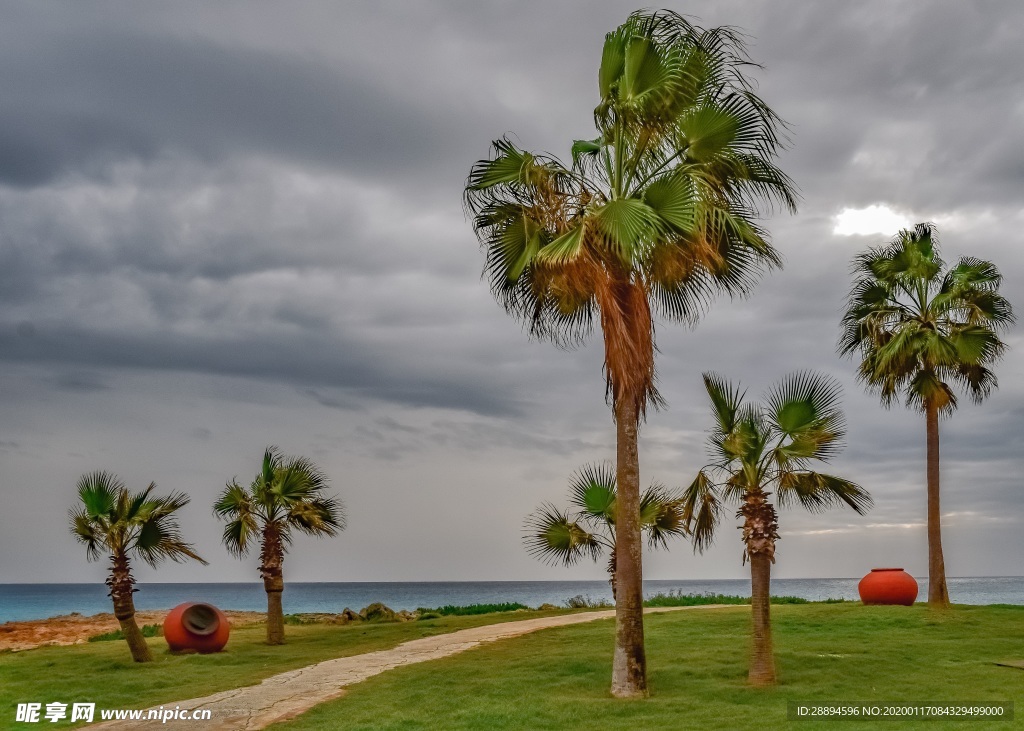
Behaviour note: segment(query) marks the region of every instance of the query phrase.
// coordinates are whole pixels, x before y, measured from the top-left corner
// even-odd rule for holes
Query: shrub
[[[606,599],[595,599],[588,595],[576,595],[565,600],[564,604],[568,608],[572,609],[591,608],[609,608],[615,606]]]

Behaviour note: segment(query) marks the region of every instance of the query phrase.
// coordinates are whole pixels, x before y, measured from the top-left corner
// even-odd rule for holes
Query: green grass
[[[445,617],[416,622],[392,623],[355,623],[348,625],[309,624],[287,626],[285,646],[266,646],[264,625],[234,628],[225,652],[207,655],[191,654],[171,655],[162,637],[148,639],[156,661],[142,665],[132,662],[125,642],[97,642],[65,647],[43,647],[27,651],[0,653],[0,728],[9,728],[18,702],[95,702],[98,708],[144,708],[259,682],[266,677],[328,659],[390,648],[408,640],[498,622],[565,612],[537,612],[512,615],[502,614]],[[71,727],[65,721],[59,727]]]
[[[319,706],[293,721],[274,727],[286,731],[367,730],[586,729],[794,729],[811,731],[836,728],[836,721],[787,721],[787,701],[850,702],[940,701],[945,702],[1014,701],[1019,714],[1024,712],[1024,671],[996,666],[993,661],[1024,656],[1024,607],[959,607],[947,612],[934,612],[924,607],[867,607],[852,603],[779,605],[772,610],[781,683],[776,689],[752,689],[745,684],[749,631],[749,609],[740,607],[651,615],[646,620],[651,699],[623,702],[608,695],[614,623],[603,621],[544,631],[478,648],[450,658],[392,670],[351,687],[343,698]],[[840,728],[1002,729],[1020,727],[1020,721],[845,721]]]
[[[117,640],[124,640],[124,635],[121,629],[88,637],[88,642],[99,642]],[[158,624],[149,624],[141,627],[140,630],[144,637],[162,637],[163,633],[162,625]]]
[[[752,689],[745,684],[749,629],[749,607],[734,607],[650,615],[645,622],[652,698],[626,702],[608,696],[614,622],[607,620],[544,631],[483,646],[452,657],[392,670],[349,688],[346,695],[276,728],[287,731],[384,729],[388,730],[570,728],[602,729],[832,729],[836,722],[787,721],[787,702],[1012,701],[1024,714],[1024,671],[993,665],[1001,659],[1024,659],[1024,606],[959,607],[936,613],[925,607],[866,607],[850,602],[835,604],[783,604],[772,608],[781,685],[774,689]],[[234,629],[227,653],[171,656],[159,638],[151,639],[157,661],[142,666],[131,663],[124,642],[105,642],[0,654],[0,728],[12,721],[16,702],[96,702],[100,708],[143,708],[252,683],[270,675],[322,660],[386,648],[410,639],[474,626],[562,612],[447,616],[406,623],[289,626],[286,646],[266,647],[263,626]],[[1019,727],[1021,721],[901,721],[888,723],[848,721],[839,725],[851,728],[1001,729]]]

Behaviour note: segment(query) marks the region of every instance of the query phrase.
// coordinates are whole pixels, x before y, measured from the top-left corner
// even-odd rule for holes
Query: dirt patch
[[[118,630],[120,625],[111,612],[87,616],[78,614],[64,615],[41,620],[15,621],[0,624],[0,651],[8,650],[17,651],[50,645],[72,645],[86,642],[92,636]],[[225,612],[232,627],[246,626],[265,621],[265,614],[257,612],[230,611]],[[139,611],[136,615],[136,622],[141,626],[149,624],[161,624],[169,610]]]

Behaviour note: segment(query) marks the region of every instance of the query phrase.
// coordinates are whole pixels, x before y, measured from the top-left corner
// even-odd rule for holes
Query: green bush
[[[564,605],[570,609],[593,608],[610,608],[614,606],[612,603],[604,599],[594,599],[590,596],[576,595],[565,600]]]

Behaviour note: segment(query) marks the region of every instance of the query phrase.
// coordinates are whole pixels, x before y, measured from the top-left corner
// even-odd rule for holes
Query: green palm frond
[[[682,518],[687,531],[692,537],[695,551],[703,552],[712,544],[715,531],[724,513],[717,487],[702,469],[684,492],[682,499]]]
[[[685,535],[687,531],[682,498],[672,495],[663,485],[655,484],[649,487],[641,494],[640,505],[640,516],[641,530],[647,535],[649,548],[668,548],[668,538]]]
[[[738,387],[726,381],[718,374],[707,372],[703,374],[703,383],[711,401],[712,409],[716,422],[716,432],[725,435],[733,431],[737,422],[737,416],[745,395],[745,391],[740,391]]]
[[[826,460],[840,450],[845,429],[845,418],[839,405],[842,391],[840,385],[835,379],[808,371],[801,371],[785,377],[769,391],[767,398],[767,415],[773,428],[784,437],[776,448],[776,459],[783,470],[793,463],[799,464],[808,459]]]
[[[309,535],[326,536],[333,536],[345,528],[345,518],[340,504],[337,500],[329,498],[315,498],[294,503],[291,507],[288,514],[288,523]]]
[[[227,484],[215,503],[213,510],[215,515],[222,518],[240,515],[247,515],[253,512],[253,502],[252,497],[248,490],[234,480]]]
[[[595,560],[600,556],[602,545],[599,539],[552,505],[544,504],[528,517],[524,525],[523,539],[530,554],[546,563],[561,563],[568,566],[574,564],[582,558],[589,557]]]
[[[239,517],[228,521],[222,535],[222,542],[230,553],[238,558],[244,557],[250,549],[253,543],[259,536],[259,527],[253,516],[249,514],[244,517]]]
[[[102,556],[102,552],[107,548],[104,531],[94,518],[90,516],[87,508],[69,511],[72,533],[79,542],[85,544],[88,561],[98,561]]]
[[[873,504],[871,497],[862,487],[848,480],[834,476],[810,471],[804,472],[787,472],[782,474],[777,485],[777,495],[780,505],[786,506],[798,503],[810,512],[817,513],[839,505],[845,504],[859,514],[864,514]]]
[[[108,521],[112,519],[118,499],[125,489],[124,484],[113,474],[103,471],[96,471],[82,476],[78,482],[77,489],[79,499],[83,503],[85,512],[91,520],[101,518]]]
[[[586,465],[575,473],[570,480],[570,503],[589,516],[614,524],[616,489],[615,468],[608,462],[603,463]]]

